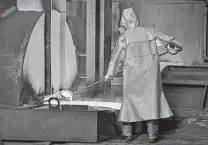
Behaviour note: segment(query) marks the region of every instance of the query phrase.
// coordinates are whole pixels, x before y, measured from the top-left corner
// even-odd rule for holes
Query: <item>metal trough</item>
[[[32,141],[45,141],[76,142],[85,142],[83,143],[91,142],[91,143],[95,142],[99,142],[115,138],[116,137],[116,133],[114,129],[113,125],[115,121],[115,112],[103,110],[96,110],[88,108],[88,106],[78,105],[72,106],[74,105],[63,105],[61,110],[51,110],[47,108],[31,109],[16,109],[0,108],[0,131],[3,140],[9,140]]]
[[[204,67],[197,67],[177,66],[166,66],[163,70],[161,76],[162,74],[162,79],[164,92],[171,107],[172,108],[186,108],[201,109],[206,108],[208,107],[207,98],[206,100],[207,95],[208,75],[208,68]]]

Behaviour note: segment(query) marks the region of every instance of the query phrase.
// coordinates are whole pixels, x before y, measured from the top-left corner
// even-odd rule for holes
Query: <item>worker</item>
[[[122,105],[120,110],[119,119],[122,123],[122,135],[119,139],[123,139],[126,141],[131,141],[135,139],[133,124],[139,122],[143,121],[147,121],[147,130],[150,144],[158,141],[158,119],[163,118],[168,118],[174,116],[165,97],[163,91],[160,73],[159,57],[158,50],[157,46],[161,46],[165,47],[169,46],[173,47],[176,51],[182,50],[182,44],[178,42],[175,38],[166,35],[153,29],[148,28],[139,26],[139,22],[132,8],[128,8],[123,10],[120,22],[120,30],[121,34],[118,39],[115,47],[113,50],[111,60],[109,64],[107,73],[105,76],[106,81],[112,80],[115,75],[117,74],[121,66],[123,71],[123,100]]]

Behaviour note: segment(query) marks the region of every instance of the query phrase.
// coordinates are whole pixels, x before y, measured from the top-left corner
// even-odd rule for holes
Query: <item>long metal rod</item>
[[[81,90],[79,90],[73,93],[74,94],[84,91],[88,88],[89,88],[101,82],[105,81],[105,79],[103,79],[101,80],[96,82],[88,86]]]

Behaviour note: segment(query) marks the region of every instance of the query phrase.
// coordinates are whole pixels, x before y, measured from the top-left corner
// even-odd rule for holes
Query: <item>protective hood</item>
[[[133,28],[137,26],[138,25],[138,21],[136,16],[132,8],[127,8],[129,9],[124,9],[122,13],[120,24],[120,26],[124,27],[126,29]]]

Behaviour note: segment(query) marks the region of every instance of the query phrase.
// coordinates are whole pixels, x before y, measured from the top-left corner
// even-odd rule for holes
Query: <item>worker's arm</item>
[[[161,32],[159,32],[153,29],[149,29],[148,27],[148,29],[151,35],[155,37],[156,42],[157,46],[161,46],[165,48],[167,48],[168,44],[170,46],[168,47],[174,48],[176,51],[181,50],[182,50],[182,46],[183,47],[181,43],[176,40],[177,39],[171,36],[169,36]]]
[[[122,49],[123,51],[125,47],[126,49],[126,39],[123,37],[119,37],[119,39],[117,40],[115,48],[114,48],[112,53],[110,62],[108,68],[107,73],[105,77],[107,80],[110,76],[111,77],[117,74],[117,73],[119,66],[120,62],[117,62],[121,60],[119,59],[122,51]]]
[[[166,45],[165,49],[166,48],[168,44],[170,47],[175,49],[176,50],[182,50],[182,46],[183,47],[181,43],[177,41],[174,37],[166,35],[166,34],[159,32],[156,31],[156,43],[160,44],[161,45]]]

